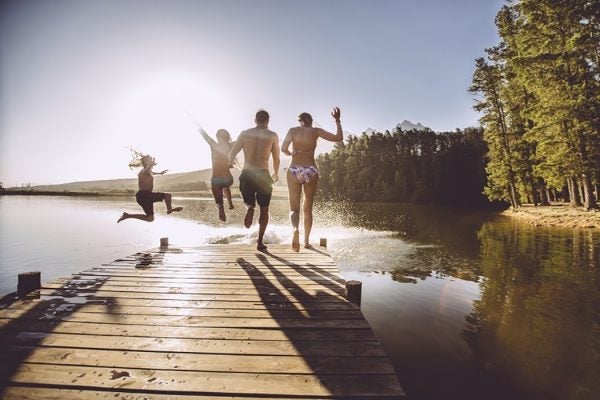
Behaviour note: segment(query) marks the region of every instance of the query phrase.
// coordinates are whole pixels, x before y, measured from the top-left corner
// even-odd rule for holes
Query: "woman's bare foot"
[[[309,243],[305,243],[304,246],[305,249],[313,249],[313,246]]]
[[[234,209],[234,205],[231,203],[229,203],[229,210],[230,210]]]
[[[124,212],[123,213],[119,219],[118,219],[117,223],[118,223],[128,218],[129,217],[128,213]]]
[[[254,207],[248,207],[244,220],[244,225],[246,228],[250,228],[252,224],[254,211]]]
[[[173,208],[171,210],[167,210],[167,214],[170,214],[174,212],[179,212],[183,210],[183,207],[177,207]]]
[[[292,251],[297,252],[299,252],[300,248],[299,237],[299,233],[298,229],[295,229],[293,232],[292,245]]]
[[[262,251],[263,252],[267,250],[267,246],[263,243],[258,243],[257,245],[257,249],[258,251]]]
[[[218,207],[219,219],[224,222],[226,221],[226,217],[224,208],[223,204],[218,204]]]

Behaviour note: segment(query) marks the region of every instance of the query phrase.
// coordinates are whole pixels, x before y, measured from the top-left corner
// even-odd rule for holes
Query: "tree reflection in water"
[[[474,351],[482,367],[534,398],[563,399],[590,399],[600,393],[600,314],[600,238],[597,231],[587,230],[534,228],[514,220],[506,220],[502,223],[484,223],[478,234],[481,245],[482,294],[480,300],[475,301],[472,313],[468,316],[463,335]]]
[[[408,393],[414,399],[446,398],[479,399],[600,399],[600,268],[600,231],[591,229],[549,228],[532,226],[522,221],[489,213],[478,213],[434,207],[400,204],[389,205],[366,203],[350,207],[345,214],[349,225],[396,232],[402,241],[414,245],[413,250],[372,268],[358,268],[366,273],[388,274],[399,285],[374,288],[381,297],[388,297],[393,304],[380,303],[368,309],[375,329],[388,349]],[[458,279],[479,283],[480,294],[474,298],[472,311],[466,315],[466,321],[461,334],[471,350],[468,354],[454,347],[453,316],[437,314],[428,309],[441,294],[424,280],[437,279],[447,282]],[[363,275],[365,286],[370,283],[369,275]],[[458,395],[458,385],[465,390]],[[416,345],[424,350],[414,351]]]

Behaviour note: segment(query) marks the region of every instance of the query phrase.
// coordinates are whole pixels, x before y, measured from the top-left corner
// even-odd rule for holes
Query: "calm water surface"
[[[600,399],[600,230],[536,228],[515,220],[490,214],[405,205],[363,204],[354,205],[319,206],[313,238],[327,237],[330,250],[346,279],[357,279],[363,282],[363,311],[388,354],[410,399]],[[160,237],[168,236],[173,244],[182,246],[212,243],[253,243],[256,239],[256,226],[249,230],[241,228],[242,206],[229,213],[230,223],[219,223],[212,201],[200,198],[181,198],[176,200],[186,208],[178,217],[164,215],[161,205],[155,222],[126,221],[117,225],[115,221],[123,210],[136,211],[136,204],[129,198],[0,197],[0,294],[15,290],[17,273],[29,270],[41,270],[43,279],[47,281],[156,246]],[[286,201],[274,201],[266,239],[272,243],[290,243]]]

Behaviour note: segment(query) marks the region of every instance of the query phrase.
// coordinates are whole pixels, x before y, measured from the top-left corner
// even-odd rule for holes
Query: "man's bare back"
[[[243,131],[238,138],[239,145],[242,149],[244,154],[244,169],[264,169],[268,170],[269,166],[269,159],[275,146],[278,150],[279,143],[277,134],[267,128],[254,127],[250,129]]]
[[[240,183],[240,191],[247,210],[244,220],[244,227],[251,228],[256,203],[260,206],[259,229],[257,243],[257,249],[262,252],[267,249],[263,242],[263,238],[269,218],[268,212],[273,188],[273,183],[277,181],[280,162],[279,138],[277,134],[268,129],[269,115],[264,109],[256,112],[255,120],[256,126],[242,132],[233,146],[229,156],[229,161],[231,166],[236,155],[243,149],[244,155],[244,167],[239,179]],[[269,176],[269,159],[272,155],[273,159],[273,175]]]

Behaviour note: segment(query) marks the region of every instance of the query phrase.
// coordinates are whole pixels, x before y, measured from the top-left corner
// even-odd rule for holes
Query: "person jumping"
[[[174,212],[179,212],[183,210],[183,207],[172,207],[172,195],[169,193],[157,192],[153,192],[153,185],[154,175],[164,175],[168,170],[156,173],[151,170],[157,164],[154,157],[149,155],[145,155],[135,150],[132,150],[133,158],[129,165],[131,169],[142,166],[142,170],[138,174],[138,191],[136,194],[136,201],[142,208],[145,214],[130,214],[124,211],[117,223],[127,219],[133,218],[148,222],[154,221],[154,210],[153,203],[163,201],[165,202],[167,209],[167,214]]]

